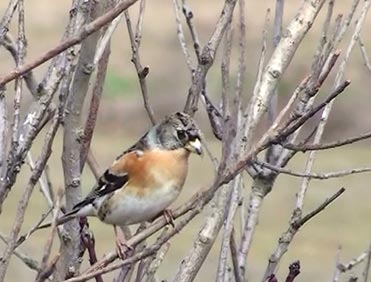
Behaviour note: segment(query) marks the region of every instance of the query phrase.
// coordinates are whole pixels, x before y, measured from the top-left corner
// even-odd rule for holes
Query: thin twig
[[[224,121],[225,120],[229,119],[229,105],[228,96],[230,88],[230,64],[232,47],[233,37],[233,32],[231,28],[231,27],[230,23],[227,27],[226,33],[224,36],[224,49],[222,53],[221,72],[222,79],[221,102],[221,110],[223,117]]]
[[[295,263],[290,264],[289,269],[289,273],[285,280],[286,282],[290,282],[294,281],[296,277],[300,274],[300,261],[293,262]]]
[[[301,227],[307,222],[315,216],[320,212],[322,211],[329,205],[345,192],[345,188],[341,188],[333,195],[327,199],[319,206],[314,210],[303,217],[299,220],[292,223],[294,224],[292,224],[295,229],[299,229]]]
[[[341,249],[342,249],[340,245],[339,245],[336,252],[335,259],[335,267],[333,275],[332,282],[338,282],[340,277],[340,270],[338,266],[340,265],[340,259]]]
[[[186,216],[175,224],[174,228],[170,229],[165,235],[150,246],[146,248],[141,252],[130,257],[114,265],[110,266],[105,266],[106,264],[101,265],[97,268],[92,268],[92,270],[88,271],[84,274],[64,281],[65,282],[74,282],[85,281],[98,275],[113,271],[122,267],[128,265],[135,263],[135,262],[152,255],[158,251],[161,247],[165,243],[182,229],[186,226],[193,217],[193,213],[197,213],[197,211],[194,211]]]
[[[352,259],[348,262],[344,264],[345,263],[339,263],[337,264],[337,268],[338,268],[340,272],[344,273],[348,271],[353,269],[356,266],[361,263],[367,258],[368,254],[367,250],[366,252],[361,253],[360,255]]]
[[[0,78],[0,86],[2,86],[9,82],[33,69],[54,57],[67,49],[72,46],[80,43],[87,37],[92,34],[96,31],[104,26],[118,16],[125,10],[135,3],[138,0],[123,0],[110,10],[90,23],[86,25],[82,28],[80,32],[68,39],[67,39],[29,63],[25,64],[21,67],[15,69],[8,74]]]
[[[19,1],[20,0],[10,0],[9,3],[4,15],[1,20],[0,25],[0,44],[2,44],[3,40],[9,29],[9,25],[13,16]]]
[[[201,47],[199,39],[198,34],[193,21],[194,15],[189,5],[186,0],[182,0],[182,10],[184,15],[186,19],[187,24],[192,38],[194,50],[199,64],[200,63],[201,57]]]
[[[281,37],[282,29],[282,25],[284,8],[285,0],[276,0],[275,15],[274,19],[273,40],[273,48],[276,48],[278,44]],[[268,114],[268,119],[271,124],[274,120],[277,114],[278,100],[278,92],[277,88],[273,90],[274,92],[271,96],[270,101],[269,99]]]
[[[180,7],[178,1],[179,0],[173,0],[173,3],[175,11],[176,26],[177,30],[177,34],[180,44],[183,53],[185,57],[188,68],[192,74],[194,73],[194,69],[190,54],[189,53],[185,39],[184,33],[180,17]]]
[[[15,92],[13,105],[14,113],[13,112],[12,129],[10,147],[8,155],[11,161],[16,161],[17,156],[17,152],[19,144],[18,139],[19,141],[20,113],[21,101],[23,94],[23,78],[17,78],[15,82]],[[24,17],[24,1],[20,0],[18,3],[18,28],[17,51],[17,55],[16,66],[17,68],[23,65],[26,52],[25,48],[26,48],[25,28]]]
[[[368,248],[367,253],[367,257],[365,265],[363,270],[362,275],[363,282],[367,282],[368,280],[369,273],[370,269],[371,261],[371,243],[370,246]]]
[[[330,172],[313,173],[313,172],[308,173],[306,172],[296,172],[286,168],[281,168],[262,161],[256,159],[254,162],[258,165],[262,166],[274,171],[284,174],[296,177],[305,178],[317,179],[324,180],[334,178],[342,177],[354,174],[369,172],[371,172],[371,167],[355,168],[348,169],[340,171]]]
[[[234,224],[234,220],[238,205],[239,205],[241,189],[241,175],[233,181],[233,192],[230,200],[228,206],[228,212],[223,232],[222,241],[219,257],[218,267],[216,281],[221,282],[225,281],[227,271],[228,253],[230,248],[231,236]]]
[[[42,215],[39,221],[26,233],[25,234],[18,237],[17,242],[15,246],[15,250],[17,248],[31,236],[38,228],[42,223],[48,216],[53,210],[53,207],[50,207],[46,213],[42,214]]]
[[[369,72],[371,72],[371,63],[366,50],[365,47],[365,46],[360,36],[359,35],[358,41],[360,48],[362,56],[364,61],[364,65],[365,65]]]
[[[86,121],[85,126],[81,148],[80,157],[80,170],[82,171],[84,166],[90,150],[90,146],[98,115],[99,106],[103,91],[103,86],[105,81],[108,65],[110,53],[110,44],[108,44],[104,50],[101,58],[98,62],[96,77],[92,91],[92,95],[90,103],[88,116]]]
[[[149,72],[149,66],[143,67],[142,66],[140,61],[139,50],[141,34],[137,34],[141,29],[142,28],[137,28],[137,32],[134,36],[134,33],[130,18],[129,13],[127,10],[123,12],[125,17],[129,36],[131,44],[132,53],[132,57],[131,61],[132,61],[136,69],[137,73],[142,94],[144,106],[152,125],[156,124],[156,120],[154,112],[151,105],[149,101],[148,91],[145,77],[146,78]],[[141,13],[144,13],[144,9],[140,9]],[[144,15],[139,15],[140,18]]]
[[[319,206],[314,210],[303,217],[296,220],[292,219],[289,227],[281,236],[279,240],[279,244],[278,244],[274,253],[270,256],[267,268],[263,277],[262,281],[266,281],[267,278],[273,273],[282,257],[286,253],[288,249],[289,245],[300,228],[307,222],[326,208],[330,204],[340,196],[345,190],[344,188],[340,188],[335,194],[328,198]]]
[[[102,171],[93,153],[90,148],[88,153],[87,160],[88,165],[94,176],[96,180],[98,180],[102,173]]]
[[[42,173],[43,170],[51,154],[51,149],[53,141],[59,126],[59,119],[57,115],[56,115],[50,128],[46,136],[43,148],[41,153],[39,157],[34,170],[31,176],[20,201],[18,205],[16,216],[9,239],[8,245],[3,254],[2,262],[0,265],[0,281],[4,281],[5,275],[9,264],[10,258],[14,251],[17,242],[17,238],[24,220],[25,213],[34,187]]]
[[[304,152],[309,151],[330,149],[342,146],[347,145],[360,141],[371,138],[371,131],[352,137],[350,137],[344,140],[340,140],[328,143],[322,144],[307,144],[303,145],[299,144],[298,145],[285,143],[281,143],[280,145],[287,149]]]
[[[148,269],[146,281],[149,282],[153,281],[155,274],[162,263],[164,258],[170,247],[170,243],[168,241],[157,253],[156,257],[153,262],[151,267]]]
[[[189,89],[186,103],[184,108],[184,112],[188,113],[193,116],[197,110],[199,98],[202,89],[204,85],[205,79],[208,71],[213,64],[216,53],[225,31],[227,27],[230,23],[232,16],[237,0],[228,0],[224,2],[223,9],[219,18],[217,22],[214,30],[210,38],[207,43],[202,50],[200,58],[200,61],[192,78],[192,84]]]
[[[18,60],[18,55],[17,46],[10,34],[8,34],[10,33],[6,34],[4,39],[2,43],[3,45],[9,52],[12,56],[15,62],[19,61]],[[37,98],[37,92],[38,84],[35,77],[33,72],[29,70],[23,77],[27,86],[27,87],[32,95],[36,98]]]
[[[40,270],[39,265],[37,260],[33,258],[19,250],[14,250],[14,255],[18,258],[27,266],[31,269],[37,272]],[[8,244],[8,241],[2,233],[0,231],[0,239],[6,244]],[[1,257],[0,259],[1,261]]]
[[[53,244],[54,239],[56,232],[56,225],[58,217],[58,212],[56,212],[53,216],[50,234],[45,244],[42,259],[41,258],[40,270],[37,275],[36,280],[38,282],[45,281],[43,280],[47,279],[50,274],[48,276],[48,271],[44,271],[48,269],[47,268],[48,262]],[[60,209],[61,202],[63,195],[63,191],[61,187],[58,191],[58,195],[55,206],[55,209],[58,210]],[[59,255],[58,257],[55,261],[55,263],[50,264],[54,266],[59,258]]]
[[[8,121],[7,104],[5,96],[5,87],[0,87],[0,182],[4,182],[7,170],[7,156],[6,152],[7,144]],[[1,212],[1,203],[0,205],[0,214]]]

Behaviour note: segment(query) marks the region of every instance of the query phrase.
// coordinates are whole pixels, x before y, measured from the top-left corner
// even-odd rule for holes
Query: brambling
[[[58,220],[56,224],[62,224],[76,217],[91,216],[98,217],[102,222],[114,225],[118,254],[123,256],[123,247],[129,247],[119,238],[116,226],[130,225],[152,220],[163,213],[168,223],[172,223],[172,214],[167,208],[180,194],[186,178],[190,153],[202,154],[200,131],[192,118],[184,113],[178,112],[167,117],[149,130],[138,142],[118,156],[112,164],[98,180],[90,193],[70,211]]]

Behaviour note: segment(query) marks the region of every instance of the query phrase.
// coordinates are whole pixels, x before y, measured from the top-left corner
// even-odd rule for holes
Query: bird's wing
[[[129,163],[136,159],[138,155],[142,153],[140,150],[132,150],[124,153],[119,156],[115,161],[103,174],[98,180],[96,184],[91,191],[83,200],[78,203],[73,207],[72,211],[77,211],[81,209],[81,208],[94,202],[96,199],[109,194],[125,186],[125,185],[129,180],[129,172],[127,168]]]

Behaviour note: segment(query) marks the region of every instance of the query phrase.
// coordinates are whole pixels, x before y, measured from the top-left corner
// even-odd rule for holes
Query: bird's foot
[[[116,247],[116,251],[119,258],[123,260],[124,259],[128,257],[132,252],[134,250],[132,246],[128,245],[123,232],[119,226],[114,225],[115,239]]]
[[[165,218],[166,223],[172,225],[172,227],[175,227],[174,218],[173,214],[171,209],[165,209],[163,212],[164,220]]]
[[[129,256],[131,256],[130,255],[134,249],[134,248],[126,243],[126,241],[125,241],[120,238],[116,237],[116,250],[118,257],[122,260],[123,260]]]

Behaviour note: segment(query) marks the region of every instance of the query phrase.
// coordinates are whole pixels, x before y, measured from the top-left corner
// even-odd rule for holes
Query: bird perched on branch
[[[135,224],[154,219],[162,213],[169,224],[173,219],[168,206],[178,197],[186,179],[188,164],[188,160],[190,153],[202,154],[201,133],[194,121],[188,114],[178,112],[167,117],[149,130],[138,142],[118,156],[111,166],[105,171],[91,191],[83,200],[75,205],[72,210],[57,220],[57,225],[62,224],[77,217],[90,216],[96,216],[103,222],[114,225],[118,253],[121,258],[124,254],[124,248],[128,247],[118,234],[117,226]],[[49,223],[41,227],[51,226]]]

